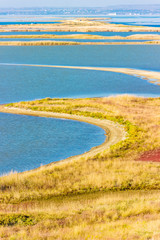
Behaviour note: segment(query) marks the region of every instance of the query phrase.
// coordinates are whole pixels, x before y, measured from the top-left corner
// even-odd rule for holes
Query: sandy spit
[[[17,108],[9,107],[4,106],[6,105],[1,105],[0,108],[0,112],[7,113],[25,115],[35,116],[39,117],[60,118],[74,120],[84,122],[86,122],[90,124],[96,125],[104,129],[105,130],[106,138],[105,142],[101,145],[93,148],[90,151],[83,154],[71,157],[68,158],[59,162],[56,162],[56,164],[60,164],[65,163],[72,160],[73,161],[77,161],[80,157],[84,157],[88,158],[89,157],[93,157],[98,154],[109,148],[111,146],[121,141],[126,139],[127,134],[125,131],[123,126],[117,123],[111,122],[113,121],[96,119],[90,117],[86,117],[74,115],[57,113],[45,112],[39,111],[35,111]]]
[[[68,66],[52,65],[28,64],[23,64],[5,63],[0,63],[0,65],[7,65],[20,66],[33,67],[37,67],[54,68],[59,68],[70,69],[87,70],[103,71],[110,72],[115,72],[130,75],[134,76],[139,77],[150,82],[151,83],[158,85],[160,85],[160,72],[146,70],[142,70],[129,68],[125,68],[103,67],[90,67],[72,66]]]

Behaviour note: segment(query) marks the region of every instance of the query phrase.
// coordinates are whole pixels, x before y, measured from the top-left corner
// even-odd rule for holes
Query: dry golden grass
[[[65,45],[159,45],[160,43],[160,41],[154,41],[134,42],[99,42],[87,42],[69,41],[60,41],[42,40],[38,41],[38,40],[36,41],[0,41],[0,46],[48,46]]]
[[[113,24],[102,21],[93,21],[96,19],[84,18],[76,18],[78,19],[68,20],[63,20],[58,22],[60,23],[52,24],[27,24],[23,25],[19,24],[15,25],[7,25],[3,26],[3,25],[0,26],[0,30],[1,32],[12,31],[12,32],[17,31],[31,31],[29,32],[36,31],[53,31],[78,32],[96,32],[101,31],[101,32],[105,31],[120,32],[131,32],[129,31],[136,32],[160,32],[160,27],[156,27],[138,26],[128,26],[121,24]]]
[[[104,36],[89,34],[74,34],[70,33],[72,34],[64,35],[49,34],[45,34],[37,35],[39,34],[33,35],[0,35],[0,39],[10,39],[15,38],[19,39],[23,38],[30,39],[36,38],[34,39],[47,39],[45,38],[50,39],[90,39],[105,40],[109,39],[124,40],[160,40],[160,35],[156,34],[133,34],[129,36],[125,37],[119,36]]]
[[[3,239],[27,239],[25,240],[34,239],[36,240],[41,239],[85,239],[105,239],[114,239],[118,240],[123,239],[142,240],[146,239],[147,240],[151,239],[158,240],[160,235],[160,212],[159,191],[144,192],[142,191],[116,193],[112,192],[108,193],[100,193],[56,198],[46,201],[33,201],[22,203],[15,205],[1,205],[1,218],[5,217],[8,220],[10,215],[10,226],[3,225],[0,230],[0,238]],[[22,215],[26,216],[31,220],[27,222],[21,220]],[[19,223],[11,225],[13,220],[19,217]]]
[[[160,163],[142,162],[136,161],[141,154],[146,151],[160,148],[160,98],[140,98],[132,96],[119,96],[115,97],[84,99],[47,99],[11,104],[8,106],[29,109],[36,111],[42,111],[75,114],[82,116],[89,116],[93,118],[108,119],[123,124],[128,132],[128,139],[121,142],[97,155],[86,158],[79,157],[77,161],[66,162],[58,165],[54,164],[32,171],[20,174],[12,174],[0,178],[0,210],[1,220],[0,239],[7,239],[95,239],[120,240],[124,239],[147,240],[151,239],[158,240],[160,236],[160,204],[159,200],[160,180]]]

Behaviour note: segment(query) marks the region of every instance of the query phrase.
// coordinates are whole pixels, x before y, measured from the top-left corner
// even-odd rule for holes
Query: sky
[[[17,8],[22,7],[104,7],[121,4],[128,4],[126,5],[133,4],[160,4],[160,0],[126,0],[124,3],[124,0],[57,0],[59,1],[55,0],[0,0],[0,8],[6,7],[7,8],[13,7]]]

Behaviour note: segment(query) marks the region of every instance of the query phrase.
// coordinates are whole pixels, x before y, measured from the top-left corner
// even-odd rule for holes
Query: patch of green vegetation
[[[29,172],[18,174],[13,174],[0,178],[0,209],[6,209],[1,211],[2,225],[0,232],[0,238],[10,240],[10,236],[14,239],[18,240],[22,239],[29,240],[58,239],[60,235],[62,239],[75,239],[79,240],[84,239],[88,240],[97,238],[103,240],[110,239],[117,240],[122,239],[126,240],[130,239],[135,240],[159,240],[160,236],[159,226],[160,224],[159,192],[160,186],[160,163],[145,162],[137,161],[143,152],[160,148],[160,98],[141,98],[130,96],[120,96],[116,97],[85,99],[53,99],[49,98],[45,99],[27,102],[15,103],[7,106],[38,111],[43,111],[90,117],[94,119],[110,120],[116,123],[123,125],[128,134],[126,139],[116,144],[96,155],[91,155],[88,157],[80,157],[75,161],[70,161],[59,164],[52,164]],[[21,214],[22,210],[28,214]],[[28,215],[28,220],[24,217]]]
[[[8,214],[0,214],[0,226],[7,226],[20,225],[29,226],[27,225],[32,225],[36,224],[36,221],[34,217],[30,215],[26,214],[19,214],[12,213]]]

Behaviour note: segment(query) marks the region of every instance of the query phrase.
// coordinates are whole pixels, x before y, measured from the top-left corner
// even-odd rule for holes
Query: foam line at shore
[[[84,70],[93,70],[98,71],[115,72],[130,75],[142,78],[149,81],[149,82],[153,83],[157,85],[160,85],[160,72],[146,70],[142,70],[129,68],[123,68],[105,67],[93,67],[75,66],[69,66],[51,65],[31,64],[26,64],[8,63],[0,63],[0,65],[9,66],[19,66],[32,67],[36,67],[53,68],[59,68]]]

